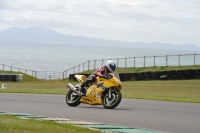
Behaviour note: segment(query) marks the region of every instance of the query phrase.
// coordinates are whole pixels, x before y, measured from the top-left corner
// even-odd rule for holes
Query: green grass
[[[200,80],[169,80],[165,81],[133,81],[123,82],[123,88],[122,93],[123,97],[129,98],[140,99],[159,100],[172,101],[181,102],[185,102],[200,103]]]
[[[21,119],[17,117],[11,116],[0,115],[0,133],[97,133],[100,131],[96,131],[90,130],[86,128],[79,127],[69,124],[61,124],[50,121],[42,121],[31,119]]]
[[[197,80],[165,80],[159,81],[161,80],[145,81],[130,81],[122,82],[123,86],[122,92],[123,98],[143,99],[156,100],[174,101],[181,102],[185,102],[200,103],[200,80],[195,79]],[[47,81],[43,80],[39,80],[31,76],[24,74],[23,75],[23,80],[22,82],[0,82],[0,86],[3,83],[7,83],[7,89],[0,89],[0,93],[24,93],[47,94],[66,94],[68,90],[66,86],[67,83],[71,83],[74,85],[79,83],[77,82],[67,80],[69,79],[61,80],[51,80]],[[194,69],[200,69],[200,66],[186,66],[182,67],[162,67],[134,68],[118,68],[115,72],[123,73],[153,71],[159,71],[164,70],[162,71],[171,70]],[[85,74],[94,72],[94,70],[92,71],[88,71],[84,72]]]

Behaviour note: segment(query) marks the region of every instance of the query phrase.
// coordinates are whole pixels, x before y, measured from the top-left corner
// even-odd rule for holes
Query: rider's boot
[[[85,86],[88,87],[90,86],[88,85],[93,83],[91,82],[94,82],[96,80],[94,76],[92,75],[88,77],[81,86],[80,92],[82,93],[80,94],[85,96],[86,95],[86,91]]]
[[[85,96],[86,94],[85,86],[84,83],[80,86],[80,94],[81,96]]]

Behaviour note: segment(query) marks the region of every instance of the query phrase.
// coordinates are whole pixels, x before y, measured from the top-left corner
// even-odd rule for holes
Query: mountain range
[[[195,46],[197,45],[189,44],[175,45],[168,43],[153,42],[153,43],[133,42],[134,43],[111,40],[102,39],[98,38],[94,38],[82,36],[78,36],[62,34],[45,27],[39,26],[31,26],[33,27],[23,28],[15,27],[11,27],[2,31],[0,31],[0,41],[23,42],[34,42],[53,43],[69,44],[86,45],[96,45],[113,46],[122,47],[120,46],[127,47],[144,49],[156,49],[175,50],[179,50],[196,51],[200,51],[200,47]]]

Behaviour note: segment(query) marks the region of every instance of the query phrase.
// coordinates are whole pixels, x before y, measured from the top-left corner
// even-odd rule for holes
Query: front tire
[[[70,89],[66,95],[66,103],[70,106],[74,106],[74,107],[79,105],[81,102],[80,101],[81,97],[76,93],[71,90]]]
[[[122,97],[121,92],[119,90],[113,89],[111,92],[111,97],[109,100],[109,90],[103,97],[103,102],[102,100],[104,108],[108,109],[112,109],[118,106],[121,101]]]

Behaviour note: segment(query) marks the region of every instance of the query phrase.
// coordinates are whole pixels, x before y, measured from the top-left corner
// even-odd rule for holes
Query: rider
[[[81,91],[81,95],[85,95],[86,93],[86,91],[84,87],[87,86],[88,88],[89,84],[91,84],[96,81],[96,77],[99,76],[101,77],[102,75],[102,77],[110,73],[113,73],[114,72],[116,68],[116,64],[113,60],[109,60],[105,65],[103,65],[100,67],[92,74],[87,78],[81,86],[81,90],[79,91]]]

